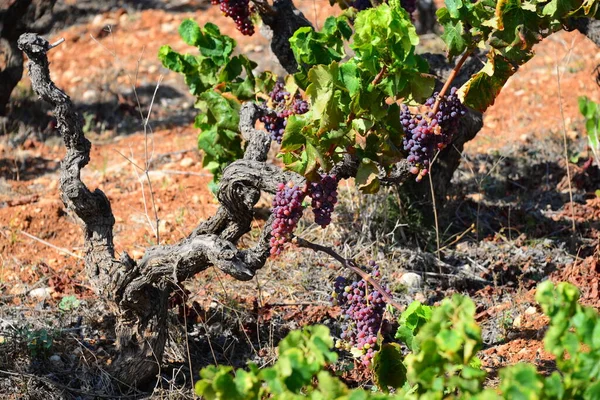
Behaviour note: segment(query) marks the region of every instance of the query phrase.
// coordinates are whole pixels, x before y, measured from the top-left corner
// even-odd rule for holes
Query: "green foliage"
[[[545,392],[561,394],[558,398],[571,399],[595,399],[600,398],[600,319],[596,311],[589,307],[584,307],[578,304],[579,292],[574,286],[566,283],[559,283],[556,288],[548,281],[539,285],[535,299],[540,303],[545,314],[550,317],[551,323],[544,341],[546,350],[556,357],[557,366],[561,373],[554,372],[550,381],[545,382],[544,387]]]
[[[570,18],[583,17],[590,18],[597,14],[598,0],[480,0],[476,1],[446,0],[444,8],[440,8],[437,12],[438,21],[445,28],[442,37],[447,46],[449,56],[454,57],[477,48],[489,49],[485,66],[468,81],[461,90],[466,105],[482,112],[494,102],[495,98],[510,76],[514,74],[518,67],[533,57],[533,46],[549,35],[562,29]]]
[[[378,192],[380,185],[378,176],[386,173],[405,156],[402,143],[404,133],[399,121],[399,100],[416,106],[432,93],[434,82],[424,59],[415,54],[419,39],[410,17],[396,0],[359,12],[336,0],[329,1],[347,9],[340,16],[328,18],[320,32],[308,27],[299,28],[290,39],[291,48],[299,66],[299,72],[285,79],[287,90],[292,94],[303,92],[310,105],[309,113],[292,116],[288,119],[279,155],[287,168],[311,179],[319,172],[327,171],[348,153],[356,155],[360,162],[355,182],[364,193]],[[446,6],[437,11],[438,22],[444,27],[443,38],[450,58],[459,56],[463,59],[477,48],[487,50],[487,61],[458,92],[465,105],[480,111],[487,109],[516,70],[533,56],[533,46],[549,35],[563,28],[572,18],[594,18],[598,15],[599,0],[446,0]],[[240,104],[245,101],[258,101],[272,86],[274,78],[269,72],[255,78],[252,72],[256,65],[244,55],[234,55],[235,40],[221,34],[216,26],[210,23],[201,29],[192,19],[181,23],[180,34],[185,43],[198,49],[199,55],[181,54],[166,46],[160,48],[159,57],[166,67],[184,75],[191,92],[197,97],[197,106],[201,112],[195,123],[202,131],[197,144],[206,153],[202,164],[217,177],[226,165],[242,155],[241,139],[238,130]]]
[[[17,329],[17,336],[26,346],[31,357],[44,357],[48,355],[53,346],[53,333],[44,328],[33,330],[27,327]]]
[[[469,298],[455,294],[451,299],[446,299],[432,312],[430,321],[424,324],[419,330],[412,345],[418,350],[406,357],[404,362],[407,367],[407,378],[412,385],[417,385],[416,394],[439,393],[439,397],[427,397],[431,398],[443,398],[443,394],[456,392],[472,394],[480,392],[485,374],[480,368],[480,362],[476,355],[477,351],[482,347],[481,330],[474,320],[475,305]]]
[[[503,399],[559,400],[576,399],[590,400],[600,398],[600,319],[596,310],[578,305],[579,293],[574,286],[564,283],[555,286],[549,280],[539,285],[536,298],[551,321],[545,340],[545,349],[556,357],[558,371],[547,377],[538,373],[534,365],[518,364],[499,370],[500,384],[497,389],[483,389],[485,375],[475,354],[481,347],[481,332],[474,319],[475,305],[467,297],[455,295],[434,308],[415,302],[398,318],[400,325],[397,336],[406,343],[412,342],[412,353],[404,357],[400,345],[393,343],[384,344],[373,361],[374,381],[384,393],[350,388],[324,369],[338,358],[330,349],[334,343],[326,327],[315,326],[292,332],[279,344],[279,359],[273,366],[261,370],[251,363],[248,371],[237,370],[233,376],[231,367],[207,367],[200,372],[201,380],[196,383],[196,393],[207,399],[226,399],[243,400],[272,398],[283,399],[395,399],[399,400],[466,399],[494,400]],[[389,387],[395,388],[395,394],[387,394]]]
[[[415,339],[421,328],[432,319],[433,308],[430,306],[424,305],[417,301],[413,301],[400,316],[398,320],[399,326],[396,333],[395,338],[404,343],[413,352],[418,351],[418,344]]]
[[[585,117],[586,125],[586,129],[588,137],[588,142],[591,149],[597,162],[600,163],[600,104],[596,103],[584,96],[579,97],[579,107],[581,114]]]
[[[239,400],[245,400],[269,398],[275,398],[283,400],[309,397],[313,399],[365,399],[376,398],[363,391],[351,391],[340,381],[324,370],[326,365],[337,360],[337,354],[329,349],[333,346],[333,340],[330,336],[328,328],[318,325],[306,327],[301,331],[293,331],[281,341],[278,347],[279,358],[273,366],[259,370],[255,364],[249,364],[249,371],[237,370],[234,377],[231,373],[232,368],[223,366],[210,366],[203,369],[200,373],[201,380],[197,382],[195,388],[196,394],[208,400],[216,399]]]
[[[389,103],[388,98],[401,98],[421,100],[432,93],[433,81],[427,74],[429,65],[414,52],[419,39],[408,14],[401,8],[393,9],[384,4],[379,7],[366,10],[355,15],[346,13],[337,18],[329,17],[321,33],[309,28],[299,29],[290,40],[294,54],[302,70],[294,76],[295,82],[305,92],[310,104],[310,111],[306,114],[290,118],[282,142],[282,158],[287,167],[308,177],[319,169],[328,170],[347,152],[356,153],[361,160],[356,182],[364,192],[376,192],[380,186],[376,176],[379,172],[378,165],[388,167],[404,157],[401,151],[402,131],[399,122],[399,107],[394,103]],[[343,62],[345,41],[349,41],[349,46],[354,52],[353,56]],[[353,33],[348,22],[350,16],[354,18]]]
[[[59,310],[66,312],[67,311],[71,311],[76,309],[79,308],[80,304],[81,304],[79,300],[74,296],[72,295],[68,295],[70,296],[64,296],[61,300],[58,305]]]
[[[203,166],[215,175],[210,187],[216,190],[216,183],[224,167],[233,161],[242,157],[243,153],[241,137],[238,130],[240,105],[243,101],[256,100],[257,93],[263,92],[273,85],[274,80],[270,73],[264,73],[256,78],[253,73],[256,64],[244,55],[233,56],[236,44],[235,40],[220,33],[219,29],[216,25],[208,23],[201,29],[194,20],[186,19],[180,24],[179,33],[185,44],[196,47],[200,54],[180,54],[167,45],[161,47],[158,56],[165,67],[183,75],[190,91],[197,99],[196,106],[200,111],[194,125],[201,130],[198,140],[198,146],[204,152]]]

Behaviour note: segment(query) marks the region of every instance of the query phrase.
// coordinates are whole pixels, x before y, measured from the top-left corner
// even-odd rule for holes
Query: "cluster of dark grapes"
[[[289,105],[290,93],[284,89],[286,88],[282,82],[277,82],[269,95],[271,100],[272,112],[261,117],[260,121],[264,123],[266,129],[270,134],[271,138],[279,143],[281,143],[287,122],[287,118],[291,115],[295,114],[300,115],[308,112],[308,103],[298,94],[296,94]]]
[[[351,281],[343,277],[338,277],[334,284],[333,303],[341,307],[344,321],[342,327],[341,339],[336,342],[336,347],[347,350],[355,349],[362,353],[360,357],[363,365],[369,366],[376,352],[377,336],[382,324],[386,305],[386,301],[380,292],[373,289],[364,279]],[[370,276],[376,279],[380,278],[379,266],[372,260],[369,264],[370,270]]]
[[[411,15],[411,19],[412,19],[413,13],[416,11],[417,7],[416,2],[417,4],[417,0],[401,0],[401,6]]]
[[[211,0],[211,4],[220,6],[220,9],[225,16],[233,19],[238,30],[244,35],[250,36],[254,34],[254,26],[249,16],[253,13],[248,0]]]
[[[350,2],[350,6],[354,8],[359,11],[363,11],[364,10],[372,7],[372,3],[368,0],[355,0]]]
[[[456,93],[457,89],[453,87],[448,95],[441,99],[438,110],[434,116],[433,109],[438,93],[436,93],[426,101],[423,112],[413,115],[405,104],[401,106],[400,121],[406,134],[403,141],[404,149],[409,152],[407,160],[411,165],[411,173],[416,174],[417,183],[428,173],[431,161],[435,155],[435,151],[444,149],[451,141],[459,126],[459,119],[466,114],[466,109],[461,103]]]
[[[271,249],[269,253],[273,256],[279,255],[284,247],[285,243],[289,241],[303,212],[303,207],[302,203],[306,192],[306,188],[297,186],[290,181],[287,185],[282,183],[278,185],[277,191],[273,200],[272,211],[275,218],[272,225],[270,244]]]
[[[323,174],[319,182],[311,182],[308,186],[308,194],[311,198],[311,205],[315,217],[315,221],[320,227],[324,228],[331,223],[331,216],[334,210],[334,207],[337,202],[337,194],[338,180],[335,175]]]

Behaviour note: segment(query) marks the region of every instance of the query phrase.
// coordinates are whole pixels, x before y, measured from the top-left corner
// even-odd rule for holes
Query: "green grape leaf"
[[[309,174],[317,172],[320,166],[325,166],[326,164],[323,157],[317,148],[311,143],[307,143],[305,150],[307,158],[307,162],[305,174]]]
[[[524,9],[520,0],[499,0],[496,7],[496,13],[498,28],[492,35],[490,43],[493,47],[501,51],[504,56],[509,59],[523,64],[533,56],[532,47],[542,39],[540,32],[542,20],[539,17],[536,12]]]
[[[339,67],[337,62],[333,62],[329,66],[317,65],[310,70],[308,76],[310,83],[305,93],[309,97],[311,105],[312,115],[314,119],[319,120],[319,131],[322,132],[328,130],[337,128],[344,119],[344,112],[340,109],[339,94],[339,90],[335,88],[338,83]]]
[[[359,185],[359,189],[364,193],[376,193],[379,189],[380,183],[378,177],[379,170],[373,161],[364,158],[359,166],[355,179],[356,183]]]
[[[181,23],[179,27],[179,32],[180,36],[187,45],[196,46],[199,40],[202,35],[200,28],[197,23],[193,20],[188,18]]]
[[[463,22],[451,20],[444,23],[443,22],[444,32],[441,37],[446,44],[448,52],[450,58],[460,55],[466,50],[470,43],[464,38],[469,36],[465,31]],[[437,14],[439,19],[442,20],[445,9],[440,9]]]
[[[483,112],[490,106],[494,104],[496,98],[510,76],[511,76],[517,71],[502,55],[498,54],[494,51],[490,51],[488,55],[488,59],[484,67],[467,81],[459,91],[463,104],[478,111]]]
[[[341,64],[339,71],[339,84],[348,90],[349,95],[353,97],[358,94],[363,87],[363,83],[361,78],[360,73],[358,68],[354,62],[349,61],[345,63]]]
[[[518,364],[504,368],[500,370],[500,389],[504,398],[511,399],[518,399],[537,400],[543,398],[540,396],[543,387],[543,383],[534,366],[527,364]]]
[[[234,49],[235,49],[236,44],[235,40],[227,36],[221,34],[219,29],[215,24],[207,23],[204,27],[202,31],[203,34],[196,40],[196,45],[203,56],[209,58],[214,61],[217,65],[221,66],[228,62]]]
[[[395,335],[395,338],[400,340],[408,346],[413,351],[418,351],[418,346],[415,340],[414,340],[419,331],[425,324],[431,320],[433,309],[431,306],[424,305],[417,301],[413,301],[401,315],[398,320],[399,327]]]
[[[181,55],[173,50],[169,45],[164,45],[160,47],[158,55],[159,59],[162,63],[164,67],[175,72],[181,72],[183,68],[181,61]]]
[[[560,19],[564,17],[572,11],[577,9],[582,6],[581,1],[577,0],[551,0],[542,8],[542,15],[548,16],[554,19]]]
[[[406,368],[403,363],[403,357],[400,345],[393,343],[389,343],[383,345],[374,356],[372,366],[374,374],[373,375],[374,381],[380,389],[387,392],[389,386],[397,389],[402,387],[406,381]]]
[[[306,138],[303,133],[303,129],[305,128],[307,121],[306,114],[301,116],[295,115],[291,115],[288,119],[288,121],[282,138],[281,149],[282,152],[291,152],[299,149],[306,145]]]

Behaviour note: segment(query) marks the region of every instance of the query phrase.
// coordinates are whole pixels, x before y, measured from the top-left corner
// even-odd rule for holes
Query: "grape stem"
[[[371,285],[380,292],[383,298],[390,304],[400,311],[404,311],[405,306],[395,301],[391,295],[371,276],[360,268],[353,260],[344,258],[330,247],[323,246],[306,240],[297,236],[296,235],[292,241],[301,247],[308,248],[314,251],[318,251],[326,253],[339,262],[345,267],[349,269]]]
[[[380,71],[377,75],[372,82],[373,87],[374,86],[378,84],[383,78],[387,71],[387,66],[385,65],[384,64]]]
[[[435,115],[438,111],[441,101],[443,97],[448,90],[457,74],[464,63],[471,54],[475,48],[471,48],[466,50],[450,73],[444,85],[438,95],[435,102],[433,107],[432,112]]]

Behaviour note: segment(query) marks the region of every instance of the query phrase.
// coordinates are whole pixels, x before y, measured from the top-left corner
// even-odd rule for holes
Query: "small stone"
[[[61,359],[60,355],[56,354],[53,355],[49,357],[49,361],[54,362],[60,362],[61,360]]]
[[[42,288],[37,288],[30,291],[29,290],[28,296],[33,298],[42,300],[47,298],[50,297],[52,289],[48,287],[40,287]]]
[[[535,306],[530,306],[525,310],[525,314],[529,315],[533,315],[537,313],[537,310]]]
[[[82,96],[82,100],[87,103],[92,103],[97,101],[98,99],[98,92],[95,90],[90,89],[85,91]]]
[[[408,272],[404,273],[400,279],[400,283],[410,289],[421,287],[422,283],[422,277],[416,273]]]
[[[180,166],[186,168],[188,168],[195,164],[195,162],[193,158],[189,157],[184,157],[180,162]]]
[[[522,324],[522,317],[523,316],[519,315],[513,320],[513,327],[518,328],[520,328]]]

